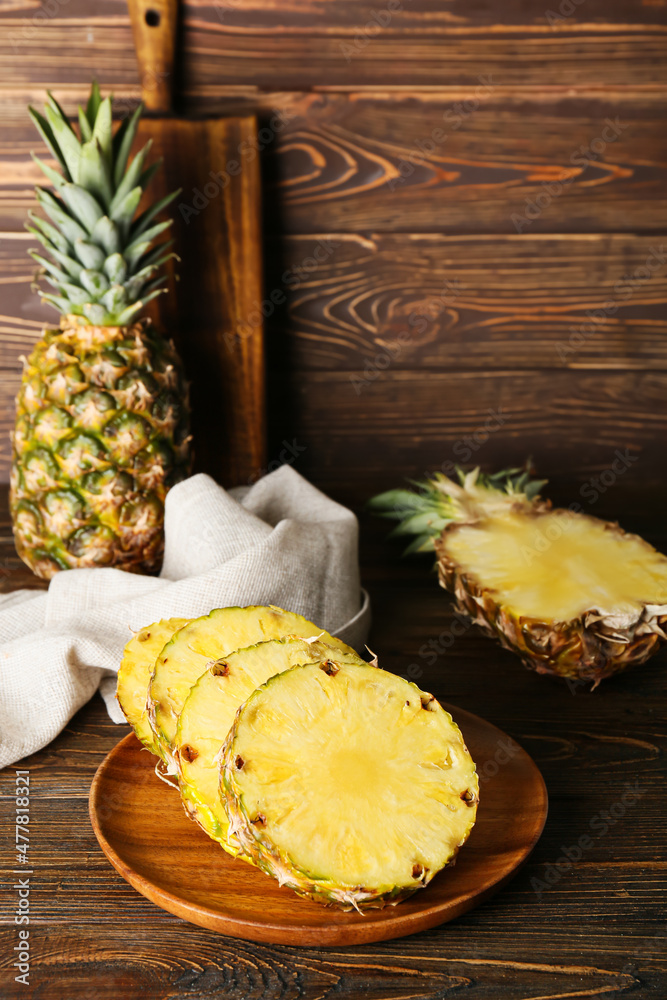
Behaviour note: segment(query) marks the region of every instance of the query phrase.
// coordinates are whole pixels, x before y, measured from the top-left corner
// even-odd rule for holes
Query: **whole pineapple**
[[[190,461],[187,388],[176,349],[139,315],[146,304],[164,291],[163,264],[172,257],[170,241],[151,247],[172,222],[152,222],[179,192],[174,192],[135,216],[141,197],[162,161],[146,166],[150,141],[128,162],[142,107],[112,132],[112,107],[94,82],[86,109],[79,108],[79,137],[50,93],[44,117],[31,108],[29,114],[62,172],[33,156],[55,190],[35,189],[38,201],[51,223],[31,213],[28,230],[41,242],[50,257],[30,251],[53,290],[42,295],[61,315],[59,328],[47,328],[25,363],[12,442],[11,508],[17,552],[37,575],[49,579],[61,568],[115,566],[135,572],[158,569],[163,545],[164,500],[168,488],[188,473]]]

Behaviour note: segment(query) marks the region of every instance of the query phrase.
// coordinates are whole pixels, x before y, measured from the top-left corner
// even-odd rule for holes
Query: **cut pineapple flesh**
[[[256,689],[274,675],[295,665],[334,656],[338,662],[365,663],[350,647],[332,647],[316,639],[289,636],[284,638],[262,642],[250,648],[238,650],[211,665],[192,688],[180,714],[174,745],[174,753],[178,762],[181,793],[186,809],[210,837],[219,841],[230,854],[237,855],[241,848],[235,838],[229,836],[228,821],[219,793],[219,765],[217,757],[232,725],[238,708]]]
[[[608,523],[562,510],[527,517],[524,513],[509,512],[472,524],[460,525],[444,533],[441,543],[443,550],[464,575],[472,575],[483,588],[491,592],[496,602],[517,616],[548,622],[568,622],[592,610],[612,619],[635,621],[646,604],[667,605],[667,559],[637,536],[624,534]]]
[[[270,679],[242,705],[222,751],[221,786],[233,833],[258,866],[299,893],[322,902],[357,908],[395,902],[427,884],[456,854],[474,826],[478,797],[478,781],[474,765],[457,726],[434,698],[403,679],[372,666],[329,662],[294,667]]]
[[[148,702],[149,720],[159,746],[174,773],[178,767],[171,748],[176,735],[178,718],[192,687],[210,664],[236,650],[267,640],[295,634],[305,637],[316,636],[337,648],[349,649],[344,644],[301,616],[276,607],[252,606],[215,609],[209,615],[193,620],[176,634],[158,656],[149,689]]]
[[[173,618],[154,623],[141,629],[126,645],[119,670],[116,695],[121,708],[127,720],[134,729],[137,736],[144,745],[154,753],[159,753],[149,721],[147,710],[147,697],[149,685],[157,657],[176,631],[188,623],[191,619]]]

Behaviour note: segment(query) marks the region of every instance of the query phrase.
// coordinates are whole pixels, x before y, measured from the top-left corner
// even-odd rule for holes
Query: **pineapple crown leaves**
[[[371,499],[366,507],[376,515],[399,521],[389,537],[414,536],[403,555],[433,551],[437,539],[449,523],[473,520],[516,503],[532,505],[538,500],[540,491],[547,481],[532,478],[530,462],[523,468],[511,468],[491,474],[483,474],[478,467],[467,472],[459,466],[455,466],[458,483],[439,472],[422,481],[409,481],[417,490],[400,489],[390,490]]]
[[[104,326],[123,326],[133,321],[147,303],[165,291],[166,276],[161,270],[167,261],[177,256],[170,252],[172,239],[152,247],[153,242],[171,225],[171,220],[156,223],[152,220],[181,193],[176,190],[152,205],[135,219],[140,199],[163,160],[146,165],[152,144],[150,140],[127,165],[142,110],[141,105],[113,133],[111,97],[102,98],[97,82],[93,82],[86,108],[78,108],[79,136],[50,91],[43,115],[30,106],[29,115],[60,170],[55,169],[33,153],[33,158],[55,190],[35,188],[37,200],[50,222],[32,213],[26,228],[39,240],[49,257],[33,250],[29,251],[42,269],[40,274],[55,291],[42,293],[42,298],[64,315],[76,316],[80,324]]]

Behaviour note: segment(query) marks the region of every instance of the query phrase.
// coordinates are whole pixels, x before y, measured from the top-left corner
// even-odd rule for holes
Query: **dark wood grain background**
[[[270,461],[295,460],[299,469],[343,498],[361,502],[370,492],[459,458],[493,466],[532,457],[559,500],[575,501],[585,484],[610,468],[617,448],[634,456],[625,475],[599,495],[595,512],[623,517],[660,510],[664,474],[667,265],[667,73],[667,3],[663,0],[527,1],[518,5],[420,0],[289,2],[220,0],[184,3],[175,102],[181,115],[259,114],[259,146],[240,150],[241,170],[260,156],[264,184],[265,294],[255,307],[267,320]],[[139,82],[125,0],[51,0],[42,8],[32,0],[11,0],[0,7],[0,479],[7,477],[13,404],[23,354],[50,313],[31,293],[30,237],[22,229],[38,173],[28,153],[39,144],[24,110],[50,87],[71,111],[84,96],[92,73],[115,92],[118,116],[138,102]],[[178,210],[186,222],[207,209],[205,188],[211,167],[207,157],[190,175]],[[211,468],[214,448],[200,429],[199,468]],[[484,440],[487,419],[499,411],[502,418]],[[229,333],[243,341],[243,322]]]
[[[253,313],[267,319],[269,465],[285,460],[357,510],[372,493],[459,460],[494,467],[532,457],[555,499],[622,522],[664,546],[667,415],[667,0],[523,0],[515,5],[466,0],[192,0],[183,7],[175,110],[186,116],[258,114],[259,142],[237,151],[242,170],[259,158],[263,180],[264,292],[251,314],[228,331],[240,350]],[[589,695],[529,674],[472,630],[431,663],[419,651],[448,630],[450,612],[425,563],[399,565],[378,524],[362,520],[363,571],[375,608],[374,643],[389,670],[417,664],[419,684],[499,725],[533,754],[548,783],[552,814],[532,861],[500,897],[451,925],[414,938],[341,953],[250,945],[216,936],[162,913],[124,884],[101,855],[87,820],[86,799],[94,769],[121,735],[94,700],[57,740],[27,763],[34,777],[37,884],[33,987],[0,994],[50,1000],[178,1000],[366,997],[370,1000],[471,996],[478,1000],[543,1000],[627,996],[663,1000],[667,993],[665,965],[664,656]],[[23,225],[39,175],[28,154],[40,146],[24,110],[50,87],[70,111],[84,98],[92,74],[115,93],[118,117],[137,105],[140,89],[125,0],[0,0],[0,482],[8,477],[8,440],[21,363],[50,313],[30,291],[33,270]],[[643,790],[640,804],[596,839],[594,847],[539,896],[533,883],[637,780]],[[205,211],[211,161],[193,162],[178,211],[182,223]],[[16,561],[5,508],[0,514],[0,589],[35,583]],[[15,937],[10,903],[0,914],[0,966],[10,972]],[[200,440],[199,467],[215,471],[216,440]],[[208,267],[206,245],[187,269]]]

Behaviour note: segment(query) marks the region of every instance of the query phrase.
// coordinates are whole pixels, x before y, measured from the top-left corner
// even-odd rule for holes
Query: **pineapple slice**
[[[272,606],[215,608],[209,615],[193,620],[173,637],[157,658],[148,696],[148,718],[158,746],[172,773],[179,771],[172,749],[177,729],[178,718],[192,687],[211,664],[238,649],[247,647],[262,641],[295,634],[305,637],[319,637],[327,643],[339,649],[349,650],[347,646],[301,616]]]
[[[210,665],[191,689],[179,717],[174,746],[174,755],[178,761],[181,793],[186,809],[208,835],[219,842],[233,856],[242,851],[236,838],[229,836],[228,821],[219,793],[219,764],[217,758],[238,709],[255,690],[273,676],[296,665],[330,657],[342,662],[361,664],[365,663],[351,647],[334,648],[316,639],[287,636],[280,639],[265,641],[249,648],[239,650]]]
[[[149,625],[137,632],[126,645],[118,674],[116,697],[127,720],[134,729],[138,738],[150,751],[159,755],[159,749],[149,722],[146,704],[147,700],[148,688],[157,657],[165,645],[173,636],[176,631],[188,623],[191,619],[179,618],[172,618]]]
[[[254,692],[238,712],[221,754],[221,789],[232,830],[247,855],[266,872],[304,897],[356,909],[396,902],[428,884],[437,872],[452,861],[474,825],[478,800],[478,778],[459,728],[434,698],[403,679],[372,666],[328,661],[295,667],[276,675]]]

